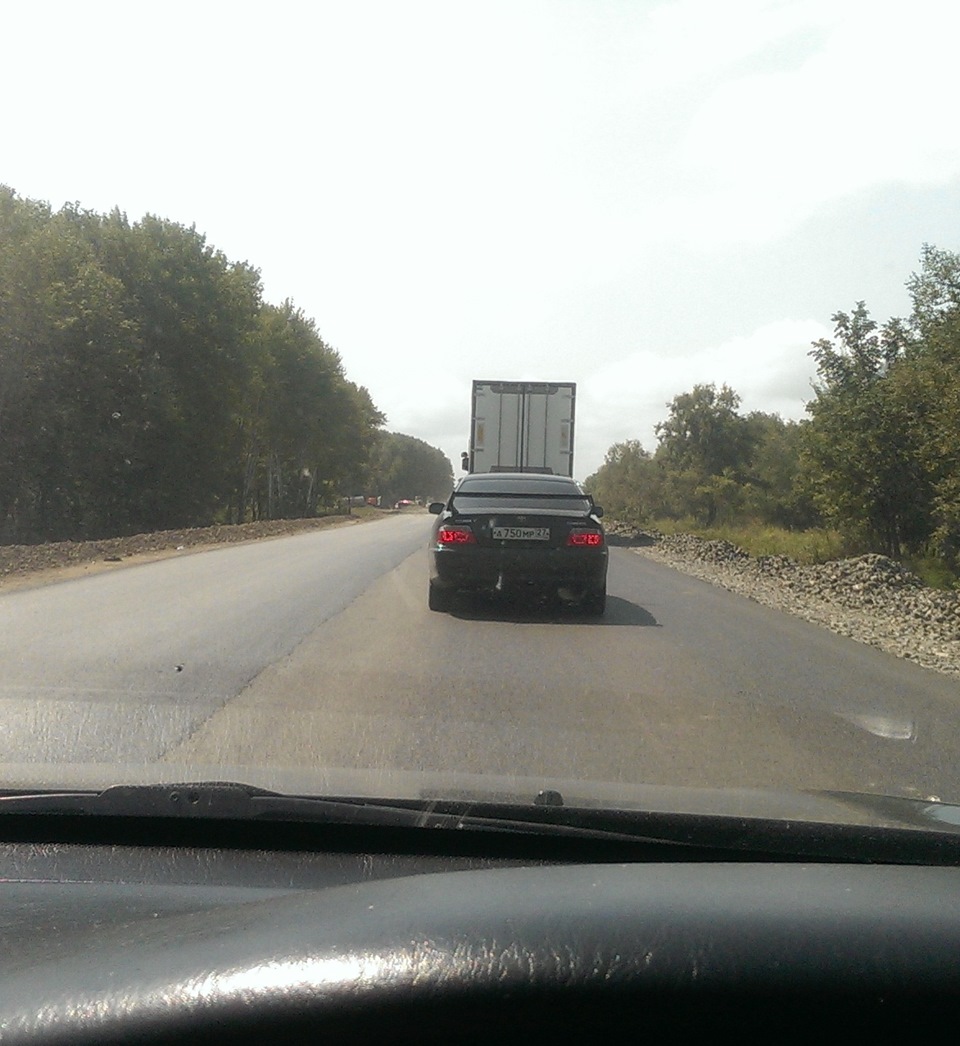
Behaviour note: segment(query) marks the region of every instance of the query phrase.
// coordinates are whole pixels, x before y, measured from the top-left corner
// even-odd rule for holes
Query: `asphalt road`
[[[608,612],[599,622],[575,613],[485,605],[437,615],[426,608],[426,516],[411,513],[363,525],[209,551],[0,596],[0,764],[123,764],[376,768],[710,787],[843,789],[960,799],[960,687],[957,682],[683,575],[622,548],[611,549]]]

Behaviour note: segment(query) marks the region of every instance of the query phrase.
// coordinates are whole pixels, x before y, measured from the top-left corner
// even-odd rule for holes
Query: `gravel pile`
[[[220,545],[287,535],[356,521],[358,517],[329,516],[315,519],[278,520],[150,533],[94,541],[62,542],[31,545],[0,545],[0,581],[83,564],[99,562],[114,563],[147,554],[175,553],[190,548]]]
[[[730,542],[705,540],[691,535],[662,536],[615,524],[610,527],[615,543],[630,544],[633,552],[665,563],[684,572],[762,603],[821,625],[840,634],[947,674],[960,675],[960,593],[930,589],[916,576],[891,559],[873,554],[812,566],[801,566],[784,556],[753,557]]]

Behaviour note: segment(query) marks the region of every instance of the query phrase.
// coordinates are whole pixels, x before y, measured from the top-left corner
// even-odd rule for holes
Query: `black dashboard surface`
[[[20,842],[0,847],[0,1043],[34,1043],[331,1041],[581,1041],[603,1036],[734,1034],[781,1038],[824,1033],[927,1033],[960,1011],[960,870],[951,867],[727,862],[553,863],[374,852],[298,852]]]

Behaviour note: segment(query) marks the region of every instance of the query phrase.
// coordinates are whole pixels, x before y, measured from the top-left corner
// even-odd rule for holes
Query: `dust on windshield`
[[[356,794],[534,794],[542,788],[624,802],[659,791],[786,796],[819,789],[960,801],[960,595],[960,241],[960,141],[953,98],[960,7],[944,0],[899,5],[771,0],[540,4],[166,5],[161,12],[97,1],[24,5],[4,17],[9,47],[0,74],[8,99],[0,203],[0,785],[230,777],[272,787]],[[462,514],[500,509],[604,514],[577,524],[604,553],[603,575],[578,568],[579,546],[548,548],[546,525],[482,548],[464,519],[449,549],[433,537],[430,506],[451,501]],[[522,494],[490,469],[527,471]]]

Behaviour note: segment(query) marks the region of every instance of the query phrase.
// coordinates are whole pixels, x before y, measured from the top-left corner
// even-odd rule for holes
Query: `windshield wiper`
[[[502,803],[428,798],[392,799],[290,795],[235,782],[191,783],[112,786],[102,791],[0,792],[0,816],[90,818],[187,819],[268,824],[285,823],[389,829],[449,829],[461,834],[475,833],[566,841],[576,848],[578,859],[600,858],[713,861],[790,861],[960,865],[960,833],[954,828],[882,826],[712,814],[577,808],[558,805],[556,793],[543,792],[528,803]]]
[[[189,783],[112,786],[102,791],[0,792],[0,816],[21,816],[179,818],[255,822],[289,822],[331,825],[466,830],[613,844],[649,845],[701,852],[705,848],[695,839],[682,840],[637,833],[626,823],[619,829],[607,824],[591,824],[583,817],[555,816],[554,793],[539,793],[528,806],[425,799],[401,799],[393,800],[290,795],[235,782]]]
[[[189,783],[111,786],[102,791],[14,792],[0,794],[0,815],[34,814],[112,817],[117,816],[243,820],[267,819],[320,821],[343,824],[373,824],[404,827],[417,825],[424,818],[421,811],[389,802],[290,795],[235,782],[187,782]]]

